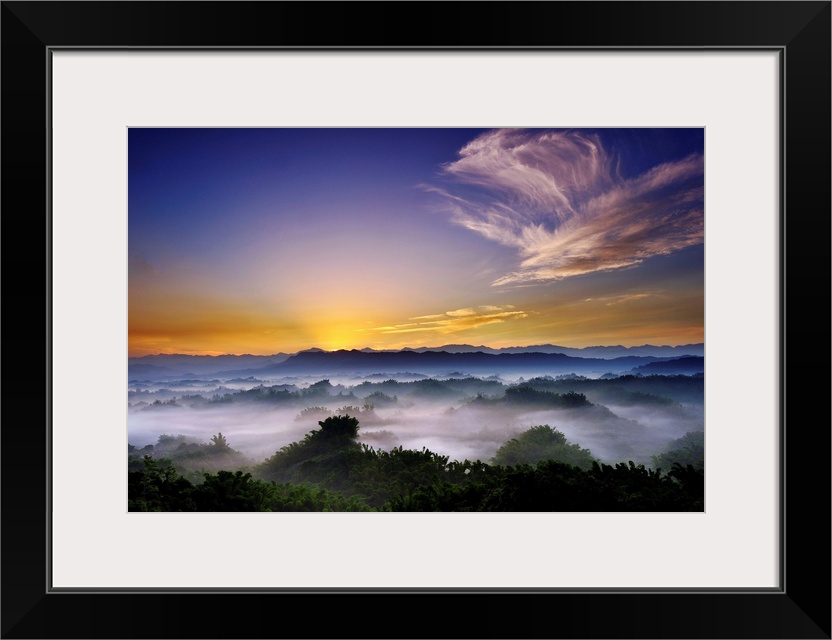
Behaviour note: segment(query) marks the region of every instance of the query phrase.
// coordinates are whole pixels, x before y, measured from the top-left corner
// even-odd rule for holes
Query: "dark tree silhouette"
[[[229,448],[228,442],[220,431],[216,436],[212,436],[211,440],[214,446],[220,449],[225,449]]]

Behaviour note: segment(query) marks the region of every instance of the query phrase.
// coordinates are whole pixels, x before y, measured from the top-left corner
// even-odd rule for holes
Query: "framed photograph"
[[[2,637],[500,637],[830,638],[829,537],[829,429],[816,426],[829,379],[810,364],[829,352],[830,84],[830,3],[330,3],[238,3],[2,3],[6,422],[2,431]],[[361,620],[356,604],[408,617],[406,631]],[[419,37],[382,35],[371,24],[405,19]],[[280,608],[328,607],[323,620],[300,621]],[[431,464],[444,476],[419,481]]]
[[[128,509],[132,512],[172,511],[597,512],[704,512],[704,230],[705,128],[621,128],[221,128],[136,127],[128,129]]]

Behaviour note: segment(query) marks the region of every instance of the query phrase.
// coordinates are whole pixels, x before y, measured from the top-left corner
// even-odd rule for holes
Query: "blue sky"
[[[278,129],[130,129],[129,134],[129,303],[131,356],[149,353],[277,353],[309,348],[393,348],[463,342],[501,346],[548,343],[576,346],[596,344],[682,344],[702,341],[704,334],[704,133],[702,129]]]

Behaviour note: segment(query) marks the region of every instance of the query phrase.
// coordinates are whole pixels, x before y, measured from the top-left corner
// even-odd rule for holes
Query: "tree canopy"
[[[160,436],[158,450],[131,462],[128,477],[128,508],[132,511],[611,511],[702,511],[704,507],[704,469],[676,461],[666,473],[629,462],[609,465],[596,462],[589,450],[568,442],[564,433],[545,424],[532,427],[500,446],[491,464],[468,460],[458,462],[424,448],[420,451],[396,447],[386,452],[358,443],[359,419],[348,415],[334,415],[319,422],[319,428],[276,452],[270,459],[249,469],[234,468],[239,453],[230,448],[221,432],[212,437],[212,444],[191,443],[178,436]],[[701,440],[700,434],[687,434],[679,443],[693,450]],[[226,469],[206,469],[208,462],[228,461]],[[183,463],[200,465],[201,473]]]
[[[494,464],[509,466],[521,464],[534,464],[544,460],[551,460],[580,467],[584,469],[589,469],[595,460],[589,449],[583,449],[577,444],[568,443],[566,437],[562,432],[547,425],[541,425],[532,427],[517,437],[510,440],[500,447],[492,460]]]

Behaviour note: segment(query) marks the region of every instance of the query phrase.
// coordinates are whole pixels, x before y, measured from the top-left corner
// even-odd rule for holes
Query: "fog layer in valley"
[[[359,441],[377,449],[427,449],[455,460],[490,460],[502,444],[531,427],[545,424],[560,430],[570,442],[590,450],[599,461],[612,463],[630,460],[650,466],[651,457],[667,450],[669,443],[692,431],[703,431],[703,375],[609,375],[599,379],[573,375],[533,377],[512,371],[510,376],[473,377],[454,372],[430,377],[414,372],[353,376],[345,374],[323,378],[318,375],[284,377],[199,375],[179,380],[132,377],[128,391],[129,444],[150,454],[162,435],[184,435],[190,442],[205,443],[221,432],[230,446],[256,464],[288,444],[299,441],[329,415],[346,414],[359,419]]]

